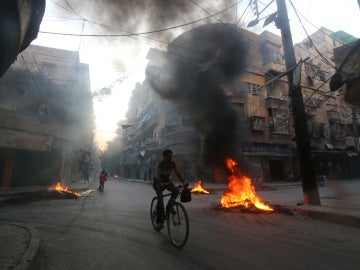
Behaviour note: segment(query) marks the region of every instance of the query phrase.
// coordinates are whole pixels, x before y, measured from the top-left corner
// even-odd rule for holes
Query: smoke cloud
[[[153,88],[164,98],[169,100],[183,113],[192,119],[193,124],[202,138],[202,158],[204,165],[213,166],[223,165],[225,158],[231,157],[237,160],[240,166],[250,174],[249,166],[238,150],[241,141],[246,133],[247,129],[242,112],[229,102],[224,89],[233,85],[245,68],[247,47],[241,34],[235,26],[222,24],[209,24],[192,29],[177,38],[168,46],[168,61],[162,70],[160,77],[148,76]]]
[[[152,31],[183,24],[195,20],[199,20],[199,15],[205,17],[209,15],[203,10],[208,10],[214,12],[224,9],[229,6],[229,1],[223,0],[197,0],[195,5],[192,1],[176,0],[87,0],[85,5],[83,0],[66,0],[70,5],[79,15],[96,22],[113,27],[115,29],[120,29],[125,32],[132,33]],[[161,38],[167,40],[174,38],[174,31],[166,31],[155,34],[152,34],[151,37],[156,38]],[[233,14],[224,13],[223,15],[230,19]],[[234,13],[234,11],[230,10],[228,11]]]

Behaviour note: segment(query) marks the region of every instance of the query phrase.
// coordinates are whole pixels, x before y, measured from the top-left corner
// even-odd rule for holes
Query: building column
[[[15,155],[16,151],[15,149],[9,149],[7,154],[7,158],[6,158],[3,176],[2,178],[1,187],[10,187],[11,185],[13,171]]]

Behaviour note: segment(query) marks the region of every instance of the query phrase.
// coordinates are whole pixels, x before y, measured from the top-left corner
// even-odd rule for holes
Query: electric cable
[[[132,33],[124,31],[122,31],[127,33],[125,34],[101,34],[97,35],[91,34],[86,34],[66,33],[55,32],[43,31],[39,31],[39,33],[46,34],[59,35],[68,36],[72,36],[93,37],[121,37],[138,36],[156,33],[163,32],[179,28],[193,24],[200,22],[218,15],[226,11],[231,8],[237,4],[232,4],[232,5],[225,9],[221,11],[203,18],[193,21],[179,25],[174,26],[150,31],[134,33]],[[87,21],[91,21],[92,20],[84,19]],[[98,24],[100,23],[95,23]]]

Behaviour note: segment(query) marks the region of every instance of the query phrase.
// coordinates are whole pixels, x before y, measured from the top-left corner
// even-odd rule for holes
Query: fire
[[[238,167],[236,162],[229,157],[226,161],[227,168],[232,172],[229,178],[229,182],[227,190],[224,193],[221,200],[221,205],[225,208],[229,208],[238,206],[242,206],[248,208],[254,206],[259,209],[266,211],[274,211],[272,208],[262,202],[262,199],[256,195],[254,186],[252,184],[251,179],[241,173]]]
[[[54,189],[58,191],[69,193],[75,195],[79,197],[80,195],[80,194],[74,191],[70,190],[66,187],[61,185],[61,183],[59,182],[57,182]]]
[[[118,179],[119,177],[119,175],[118,174],[114,174],[113,177],[114,179]]]
[[[195,184],[194,188],[190,191],[193,193],[196,192],[200,193],[209,194],[210,192],[204,188],[202,186],[202,181],[200,180],[198,180]]]

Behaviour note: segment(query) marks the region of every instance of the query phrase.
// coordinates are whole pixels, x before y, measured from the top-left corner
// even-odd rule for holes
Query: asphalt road
[[[217,190],[210,195],[193,195],[192,202],[185,204],[190,220],[190,234],[188,242],[184,248],[178,250],[169,243],[166,228],[159,233],[153,230],[149,215],[149,206],[154,193],[152,186],[142,183],[113,180],[107,182],[103,194],[96,190],[78,199],[62,199],[31,201],[26,203],[13,202],[1,207],[1,218],[10,221],[27,223],[38,229],[41,237],[40,247],[34,268],[39,270],[46,269],[175,269],[324,269],[358,269],[360,262],[360,229],[306,218],[292,213],[291,209],[282,213],[245,213],[238,209],[221,209],[219,205],[222,192]],[[277,199],[281,203],[292,202],[301,196],[301,190],[288,188],[281,190],[262,191],[264,197]]]

